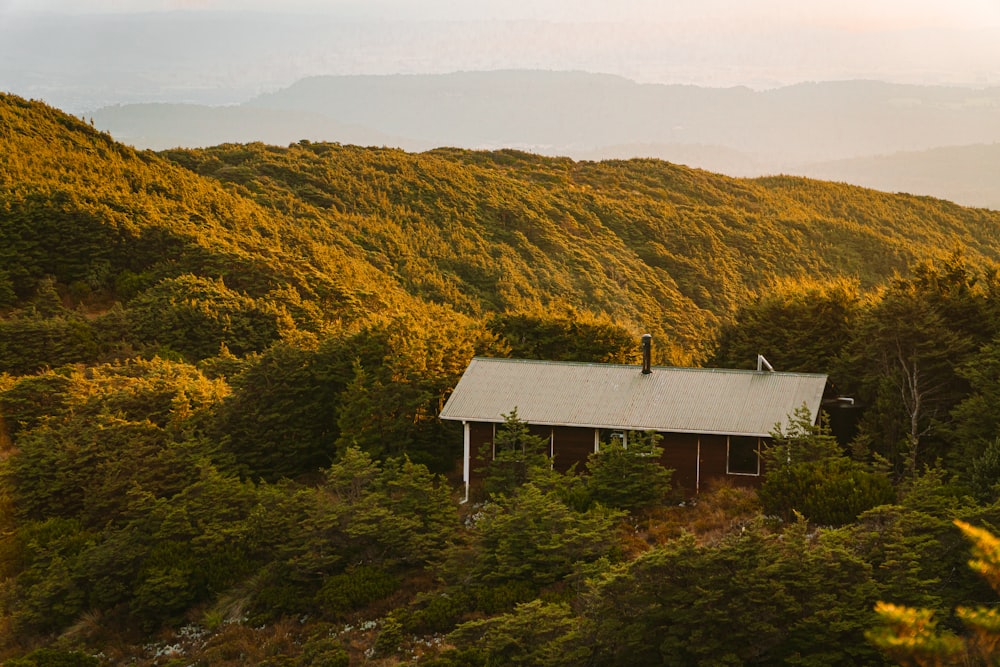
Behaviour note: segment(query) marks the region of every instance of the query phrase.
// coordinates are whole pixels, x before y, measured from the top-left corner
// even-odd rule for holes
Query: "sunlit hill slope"
[[[148,305],[182,280],[208,281],[268,326],[251,328],[244,340],[212,339],[238,353],[259,351],[280,338],[333,335],[374,314],[424,311],[432,304],[449,318],[483,320],[491,313],[577,310],[608,318],[632,331],[651,330],[669,342],[660,352],[676,362],[703,359],[717,327],[749,293],[777,277],[855,276],[865,285],[874,285],[917,259],[938,256],[960,247],[972,261],[997,259],[998,214],[925,198],[892,195],[798,178],[732,179],[653,160],[578,162],[508,151],[476,152],[443,148],[422,153],[303,142],[286,148],[252,144],[160,153],[135,152],[74,118],[40,104],[7,95],[0,102],[0,304],[10,316],[32,300],[47,277],[67,308],[84,307],[92,316],[120,303],[128,312]],[[170,349],[183,332],[161,332],[151,325],[134,327],[125,337],[131,350],[153,345]],[[218,351],[205,345],[176,351],[194,358]],[[72,354],[48,362],[75,360]]]
[[[969,571],[953,518],[997,525],[998,353],[998,213],[797,178],[731,179],[654,160],[577,162],[510,151],[479,152],[442,148],[419,154],[333,144],[227,145],[201,150],[137,151],[45,104],[0,95],[0,662],[7,664],[387,664],[482,665],[503,663],[509,646],[576,664],[883,663],[867,639],[876,600],[910,600],[947,609],[996,599]],[[549,444],[512,418],[498,433],[482,490],[491,503],[460,502],[462,434],[437,416],[473,354],[635,363],[638,333],[655,335],[655,363],[749,365],[759,351],[784,370],[822,371],[866,408],[850,457],[802,415],[803,467],[780,449],[759,493],[724,485],[691,503],[659,462],[656,446],[606,447],[566,475],[554,471]],[[481,628],[510,621],[495,652]],[[722,619],[729,624],[709,642],[698,632]]]

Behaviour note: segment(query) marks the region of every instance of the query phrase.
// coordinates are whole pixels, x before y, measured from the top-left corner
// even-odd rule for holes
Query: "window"
[[[727,464],[727,473],[741,475],[760,475],[759,446],[759,438],[748,436],[729,436],[728,441]]]
[[[628,447],[628,437],[626,432],[622,430],[600,429],[598,437],[599,443],[616,444],[623,447]]]

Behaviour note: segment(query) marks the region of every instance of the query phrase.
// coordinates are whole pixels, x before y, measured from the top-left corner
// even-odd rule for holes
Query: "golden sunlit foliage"
[[[883,657],[864,638],[879,598],[939,610],[965,606],[958,616],[905,616],[906,628],[994,627],[995,617],[978,611],[986,586],[959,572],[954,517],[991,525],[1000,521],[1000,420],[995,415],[1000,344],[999,215],[937,201],[792,178],[732,179],[655,160],[579,162],[512,151],[433,150],[425,153],[302,142],[284,148],[255,144],[141,153],[44,104],[0,94],[0,659],[15,664],[165,664],[183,654],[184,664],[345,664],[376,659],[387,665],[425,658],[437,665],[539,664],[879,664]],[[436,416],[473,354],[636,364],[639,333],[654,334],[654,363],[750,365],[762,351],[782,370],[821,371],[870,409],[858,422],[850,453],[825,432],[813,434],[826,453],[809,468],[774,475],[767,492],[728,489],[679,505],[652,439],[625,450],[608,445],[583,468],[557,473],[545,456],[524,476],[507,475],[486,505],[457,504],[461,432]]]
[[[633,335],[649,331],[659,340],[655,353],[660,363],[689,363],[706,359],[719,324],[730,321],[737,308],[778,279],[809,282],[843,277],[869,289],[923,258],[941,256],[960,246],[971,263],[997,259],[997,215],[924,198],[889,195],[844,186],[783,177],[753,180],[731,179],[654,160],[578,162],[505,150],[489,153],[444,148],[422,154],[304,142],[284,148],[254,144],[154,153],[133,151],[80,121],[39,104],[8,95],[2,98],[0,152],[0,306],[19,318],[44,279],[51,278],[65,306],[101,313],[113,302],[128,303],[163,280],[193,276],[223,283],[235,308],[273,309],[272,333],[252,340],[221,336],[230,349],[261,350],[278,336],[299,340],[341,330],[378,312],[422,310],[426,302],[444,305],[456,312],[451,317],[573,312],[614,322]],[[124,337],[134,349],[147,345],[201,358],[216,349],[210,339],[203,348],[178,350],[146,323]],[[66,356],[96,356],[111,343],[100,339]],[[184,317],[171,301],[162,304],[168,317]]]
[[[871,640],[901,664],[919,667],[934,667],[953,664],[996,664],[1000,651],[1000,614],[993,606],[958,607],[955,614],[970,631],[964,639],[949,631],[940,629],[931,609],[908,607],[879,601],[876,608],[883,626],[869,632]],[[995,592],[1000,593],[1000,539],[994,533],[957,519],[955,523],[972,546],[973,557],[967,565],[991,585]]]

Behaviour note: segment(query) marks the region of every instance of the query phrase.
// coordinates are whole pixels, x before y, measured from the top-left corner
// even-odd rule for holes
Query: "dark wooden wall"
[[[696,434],[664,433],[659,444],[664,450],[660,461],[664,466],[673,470],[672,483],[683,491],[684,495],[689,497],[698,493],[698,442],[699,436]]]
[[[723,481],[736,486],[758,487],[761,480],[760,476],[727,474],[727,437],[718,435],[671,433],[661,433],[662,439],[660,445],[664,450],[661,461],[664,466],[673,470],[673,483],[684,495],[689,497],[712,488]],[[528,425],[531,434],[550,439],[553,443],[553,468],[564,473],[575,463],[580,470],[584,467],[588,457],[594,450],[594,428],[536,426]],[[470,424],[471,466],[471,480],[473,484],[482,479],[480,471],[487,463],[492,453],[491,445],[494,435],[495,424],[474,422]]]
[[[594,452],[594,446],[595,442],[594,429],[590,428],[554,427],[554,455],[553,467],[560,472],[566,472],[574,463],[578,464],[578,470],[584,468],[588,456]]]

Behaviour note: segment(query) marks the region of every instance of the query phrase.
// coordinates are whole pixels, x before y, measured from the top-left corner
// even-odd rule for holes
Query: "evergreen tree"
[[[660,462],[663,449],[657,444],[661,437],[656,432],[642,433],[629,433],[627,447],[617,438],[601,445],[599,451],[589,455],[586,467],[586,488],[591,499],[604,505],[633,512],[657,504],[669,494],[672,471],[663,467]]]
[[[485,445],[480,453],[480,461],[486,461],[485,467],[480,471],[483,475],[483,489],[488,496],[493,498],[514,493],[517,488],[531,481],[546,485],[544,480],[553,478],[551,458],[549,454],[549,441],[545,438],[532,435],[529,430],[528,425],[519,419],[516,408],[504,417],[504,423],[497,429],[494,441]]]
[[[847,347],[862,310],[861,294],[857,282],[846,279],[833,280],[828,282],[784,279],[759,290],[755,298],[739,305],[732,321],[721,325],[716,349],[708,365],[729,368],[753,368],[758,354],[763,354],[779,371],[830,372],[837,369],[836,359]]]
[[[1000,612],[994,606],[958,607],[955,612],[969,632],[961,637],[947,630],[939,629],[932,609],[908,607],[880,601],[876,608],[883,626],[868,632],[869,639],[900,664],[928,667],[946,664],[994,664],[1000,652]],[[1000,540],[991,532],[957,520],[955,524],[972,544],[973,559],[969,561],[969,567],[986,580],[995,591],[1000,594]]]
[[[855,332],[853,367],[862,384],[860,398],[870,406],[864,418],[864,429],[878,450],[890,459],[899,474],[914,476],[922,464],[932,462],[944,453],[941,448],[944,440],[941,424],[968,389],[957,371],[981,343],[974,321],[985,316],[983,293],[973,289],[972,276],[958,269],[943,272],[926,265],[916,270],[917,277],[910,280],[896,279],[862,318]]]
[[[848,459],[831,433],[825,419],[814,425],[808,409],[804,405],[795,411],[786,429],[777,428],[772,435],[772,440],[762,453],[765,463],[764,481],[758,494],[765,512],[779,515],[789,522],[797,512],[816,524],[843,525],[852,521],[865,510],[894,501],[895,492],[887,476],[868,470],[865,465]]]
[[[823,538],[811,539],[803,522],[776,536],[757,524],[713,544],[700,545],[688,534],[647,552],[598,579],[587,599],[586,617],[594,628],[592,665],[642,664],[647,665],[799,664],[879,664],[878,656],[863,644],[863,633],[872,621],[871,607],[876,596],[870,568],[847,550]]]
[[[476,525],[477,548],[474,563],[461,577],[463,581],[496,584],[511,582],[527,583],[535,587],[556,583],[572,573],[577,564],[595,561],[608,555],[614,548],[613,524],[622,514],[597,506],[581,513],[570,508],[552,491],[545,492],[529,481],[486,506]]]

